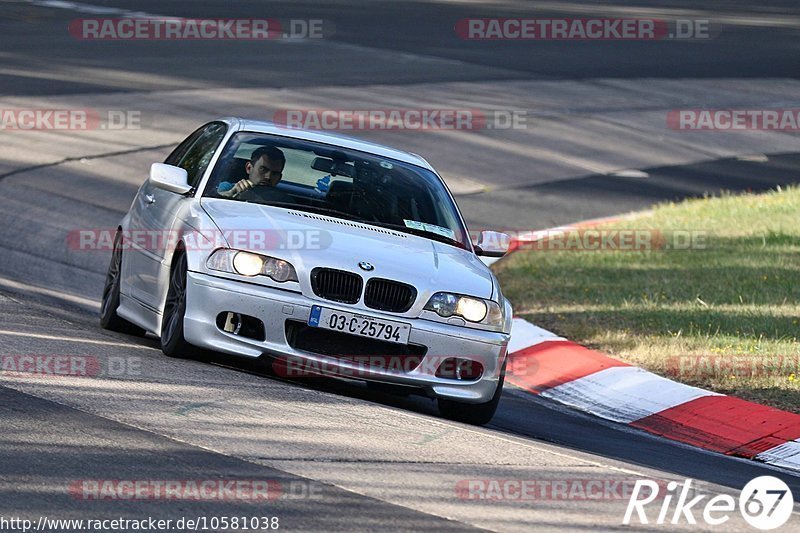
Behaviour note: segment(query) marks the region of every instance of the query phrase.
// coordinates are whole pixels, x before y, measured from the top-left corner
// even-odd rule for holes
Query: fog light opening
[[[445,358],[436,370],[436,377],[461,381],[476,381],[482,376],[484,369],[481,363],[470,359],[458,358]]]
[[[241,329],[242,324],[241,315],[237,313],[228,312],[224,324],[223,331],[237,335],[238,335]]]
[[[222,331],[226,333],[260,341],[266,341],[264,324],[260,319],[250,316],[230,311],[220,313],[217,317],[217,327]]]

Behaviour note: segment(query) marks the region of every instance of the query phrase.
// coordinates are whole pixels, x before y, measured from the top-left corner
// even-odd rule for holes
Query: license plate
[[[380,319],[321,307],[314,305],[308,321],[309,326],[316,327],[399,344],[407,344],[411,328],[408,324]]]

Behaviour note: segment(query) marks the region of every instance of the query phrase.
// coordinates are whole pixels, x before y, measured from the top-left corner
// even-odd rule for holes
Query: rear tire
[[[101,303],[100,324],[105,329],[136,336],[142,336],[146,333],[144,329],[120,317],[117,313],[120,301],[121,268],[122,262],[122,233],[118,231],[114,240],[112,255],[107,274]]]
[[[161,349],[166,356],[176,358],[192,358],[196,349],[184,339],[184,323],[186,307],[186,298],[187,262],[185,253],[179,251],[173,259],[173,266],[170,273],[169,287],[163,314],[161,329]]]
[[[487,402],[478,404],[462,402],[441,398],[437,399],[438,408],[441,416],[456,421],[474,425],[486,425],[493,417],[499,404],[504,384],[506,365],[504,360],[496,390],[491,399]]]

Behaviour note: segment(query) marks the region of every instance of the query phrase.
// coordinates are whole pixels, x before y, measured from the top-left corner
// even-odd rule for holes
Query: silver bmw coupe
[[[271,123],[227,118],[206,124],[191,134],[161,163],[155,163],[117,229],[102,302],[101,326],[118,332],[158,335],[165,355],[188,358],[202,350],[269,360],[285,377],[326,376],[362,380],[373,386],[406,390],[436,398],[443,417],[483,425],[494,415],[503,386],[513,312],[494,275],[479,257],[501,257],[508,248],[508,237],[490,230],[471,236],[451,194],[433,167],[417,155],[339,135],[281,127]]]

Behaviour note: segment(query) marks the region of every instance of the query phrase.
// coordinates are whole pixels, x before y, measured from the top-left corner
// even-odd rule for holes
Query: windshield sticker
[[[432,224],[424,223],[422,222],[404,219],[404,223],[406,227],[444,236],[455,241],[455,232],[451,229]]]

